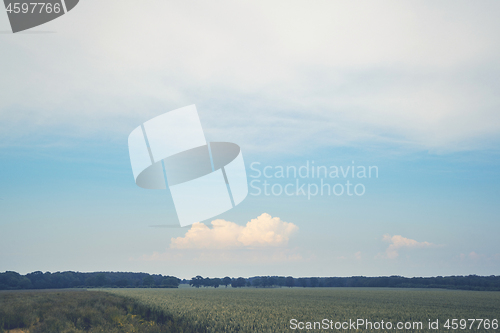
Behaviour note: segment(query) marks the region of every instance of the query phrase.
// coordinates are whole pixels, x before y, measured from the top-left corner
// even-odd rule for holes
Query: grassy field
[[[412,289],[317,288],[199,288],[181,288],[177,289],[108,289],[99,291],[71,290],[18,291],[0,292],[0,332],[65,332],[146,332],[295,332],[299,331],[316,332],[324,331],[351,332],[500,332],[493,319],[500,320],[500,292],[457,291],[429,289],[418,290]],[[488,324],[481,322],[481,329],[477,328],[479,321],[466,321],[472,319],[489,319]],[[438,329],[428,329],[429,319],[432,323],[438,320]],[[413,325],[410,329],[397,329],[398,323]],[[323,324],[326,318],[328,329],[319,330],[318,324]],[[358,327],[352,326],[359,318],[366,322]],[[461,329],[460,319],[465,319],[465,329]],[[450,330],[443,326],[449,318]],[[367,328],[366,321],[372,322],[372,329]],[[452,319],[458,319],[454,331]],[[392,326],[392,330],[387,327],[388,321]],[[308,321],[312,329],[307,329]]]
[[[152,321],[144,320],[138,313],[143,311],[140,305],[129,299],[107,293],[82,290],[42,290],[38,291],[0,291],[0,332],[58,333],[99,332],[103,333],[134,332],[152,333],[157,332],[178,332],[179,330],[172,330],[172,322],[164,324],[158,324]]]
[[[156,313],[193,324],[194,331],[201,332],[284,332],[301,331],[290,329],[290,319],[297,319],[296,323],[303,322],[306,329],[307,322],[320,322],[324,319],[333,320],[333,328],[329,331],[357,331],[350,326],[346,329],[335,329],[335,322],[341,323],[362,319],[372,322],[375,328],[383,319],[386,329],[369,329],[365,326],[358,327],[357,332],[440,332],[447,331],[500,332],[495,327],[493,319],[500,319],[500,292],[459,291],[428,289],[423,290],[405,289],[290,288],[251,288],[235,289],[231,288],[207,289],[181,288],[177,289],[114,289],[107,291],[113,294],[132,298],[149,309],[150,313],[142,314],[152,321]],[[489,324],[482,323],[480,329],[477,328],[479,321],[466,321],[466,329],[460,329],[460,319],[473,319],[489,319]],[[397,322],[411,323],[412,329],[397,329]],[[429,321],[438,321],[439,329],[428,329]],[[457,330],[451,329],[452,319],[457,319]],[[444,325],[449,318],[450,329],[445,329]],[[325,331],[319,329],[301,330],[314,332]],[[392,330],[387,328],[388,320],[393,325]],[[417,326],[418,322],[422,322],[422,329]],[[471,323],[473,328],[469,329]]]

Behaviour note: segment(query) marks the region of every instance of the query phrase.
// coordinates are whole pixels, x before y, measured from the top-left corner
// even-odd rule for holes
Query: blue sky
[[[9,34],[7,14],[0,12],[1,70],[0,85],[0,271],[143,271],[183,277],[277,275],[310,276],[392,275],[423,276],[463,274],[500,275],[499,218],[500,157],[498,148],[500,129],[500,55],[498,3],[454,1],[332,3],[328,2],[216,2],[209,4],[189,1],[178,4],[156,1],[143,3],[83,1],[65,16],[25,33]],[[378,166],[379,178],[350,181],[363,183],[367,191],[361,196],[250,196],[236,208],[202,223],[210,226],[213,220],[224,220],[223,227],[199,229],[164,227],[179,223],[168,191],[140,189],[134,182],[127,147],[127,135],[140,124],[164,112],[195,103],[208,141],[236,142],[242,149],[249,177],[253,173],[249,166],[256,162],[263,166],[303,166],[308,162],[328,166]],[[264,234],[252,233],[252,241],[242,242],[254,224],[283,237],[264,241]],[[269,179],[282,185],[297,179]],[[328,181],[345,183],[343,178]]]

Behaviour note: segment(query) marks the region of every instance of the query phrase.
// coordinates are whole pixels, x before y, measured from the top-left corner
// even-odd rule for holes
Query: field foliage
[[[393,330],[371,330],[371,332],[447,332],[442,326],[447,319],[500,319],[500,292],[488,292],[417,289],[320,288],[195,288],[184,287],[177,289],[107,289],[100,291],[51,290],[43,291],[0,291],[0,332],[21,328],[17,332],[65,332],[146,332],[298,332],[290,329],[290,320],[295,319],[299,322],[320,322],[325,318],[339,323],[362,319],[374,322],[423,322],[423,329]],[[483,329],[451,330],[451,332],[498,332],[500,329]],[[439,330],[428,330],[427,325],[429,320],[440,322]],[[368,332],[362,328],[357,331],[351,328],[330,331]],[[302,332],[317,332],[321,330],[302,330]]]
[[[171,322],[164,325],[160,325],[152,321],[144,320],[138,313],[143,311],[140,305],[136,304],[133,300],[103,292],[62,290],[49,290],[45,291],[6,291],[0,292],[0,332],[8,332],[12,330],[16,332],[45,333],[70,333],[86,332],[95,333],[142,332],[146,333],[161,332],[180,332],[172,328]]]
[[[347,321],[360,318],[372,321],[410,322],[421,321],[424,325],[424,330],[398,330],[398,332],[431,332],[426,327],[429,319],[438,320],[443,323],[448,319],[459,318],[467,318],[500,319],[500,292],[479,292],[473,291],[386,289],[348,288],[253,288],[233,289],[183,288],[178,289],[114,289],[108,291],[114,294],[132,298],[149,309],[149,313],[143,315],[150,320],[155,320],[155,314],[176,318],[182,322],[189,322],[197,332],[291,332],[289,321],[293,318],[305,322],[320,321],[326,318],[334,321]],[[473,329],[479,332],[493,332],[498,330]],[[432,332],[443,332],[441,324],[440,330]]]

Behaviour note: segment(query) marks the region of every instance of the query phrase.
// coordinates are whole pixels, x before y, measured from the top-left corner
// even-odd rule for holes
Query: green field
[[[197,288],[182,287],[178,289],[135,289],[73,290],[11,291],[0,292],[0,332],[30,332],[34,333],[117,332],[261,332],[322,332],[327,331],[348,332],[500,332],[496,324],[500,316],[500,292],[459,291],[430,289],[304,288]],[[325,318],[328,322],[328,329],[306,329],[308,321],[314,328],[314,322],[323,323]],[[365,323],[359,327],[352,327],[348,321],[355,322],[359,319],[371,322],[372,329],[367,329]],[[410,329],[396,329],[399,322],[417,326]],[[439,323],[438,329],[428,329],[429,320]],[[481,323],[481,329],[477,328],[479,321],[466,321],[472,319],[489,319]],[[292,319],[296,320],[296,330],[290,328]],[[451,329],[453,323],[450,319],[456,319],[456,329]],[[449,318],[450,329],[443,327]],[[387,322],[392,323],[392,329],[388,329]],[[461,324],[465,324],[466,329],[461,329]],[[300,329],[301,321],[305,329]]]
[[[132,300],[107,293],[82,290],[66,290],[10,291],[0,291],[0,332],[60,333],[77,333],[82,332],[95,333],[145,332],[143,333],[171,332],[166,325],[159,325],[154,322],[145,320],[136,313],[141,311]]]
[[[320,288],[251,288],[235,289],[182,288],[178,289],[112,289],[107,291],[116,295],[129,297],[150,309],[149,318],[154,319],[154,313],[162,313],[192,324],[197,331],[204,332],[285,332],[299,331],[290,329],[290,320],[295,318],[299,322],[320,322],[324,319],[333,320],[334,328],[328,331],[357,331],[351,327],[347,329],[335,329],[335,322],[341,323],[363,319],[373,323],[392,322],[393,329],[372,329],[373,332],[441,332],[451,331],[500,332],[495,326],[494,321],[500,319],[500,292],[459,291],[428,289],[421,290],[409,289]],[[398,322],[422,323],[422,329],[406,329],[398,330],[396,326]],[[488,319],[489,323],[483,322],[478,330],[479,321],[466,321],[466,329],[460,329],[460,319]],[[457,329],[445,329],[444,325],[448,319],[457,319]],[[439,320],[439,330],[428,329],[429,320],[434,321]],[[358,327],[358,333],[371,331],[365,327]],[[304,330],[312,333],[326,330]]]

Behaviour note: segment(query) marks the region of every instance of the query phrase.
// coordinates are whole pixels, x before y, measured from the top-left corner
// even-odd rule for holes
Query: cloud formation
[[[273,247],[277,247],[287,245],[291,235],[298,230],[298,227],[292,223],[284,222],[278,217],[272,217],[267,212],[248,222],[245,226],[241,226],[233,222],[218,219],[211,222],[213,227],[211,230],[207,225],[200,223],[193,224],[184,237],[171,238],[170,248],[175,249],[217,249],[240,248]]]
[[[190,0],[177,3],[156,2],[143,6],[141,2],[120,2],[119,15],[114,3],[99,2],[99,12],[82,6],[71,20],[58,20],[50,24],[58,31],[68,32],[53,37],[50,44],[37,38],[5,39],[0,60],[9,64],[0,77],[3,95],[0,101],[0,144],[18,144],[19,137],[31,138],[47,136],[92,138],[104,134],[119,140],[138,124],[159,114],[195,102],[204,113],[202,121],[212,137],[240,143],[247,149],[282,151],[288,147],[307,149],[312,145],[325,146],[381,142],[425,149],[462,150],[495,146],[500,136],[499,87],[500,41],[497,36],[500,24],[496,14],[500,8],[498,2],[467,3],[424,1],[416,3],[319,1],[312,5],[308,2],[291,1],[218,1],[205,4]],[[148,21],[146,25],[130,25],[131,20]],[[8,30],[7,17],[0,17],[0,23]],[[65,57],[60,57],[61,48],[65,50]],[[89,16],[95,24],[88,26]]]
[[[391,243],[386,250],[386,254],[387,258],[392,259],[396,259],[399,255],[399,250],[403,248],[422,248],[431,247],[435,246],[435,245],[426,241],[422,242],[419,242],[415,240],[403,237],[404,236],[398,235],[391,236],[387,234],[383,236],[383,241]]]

